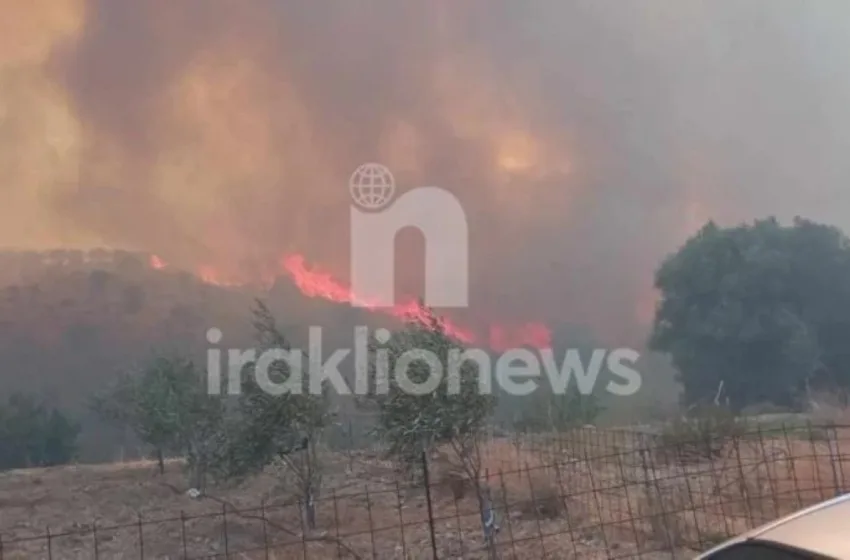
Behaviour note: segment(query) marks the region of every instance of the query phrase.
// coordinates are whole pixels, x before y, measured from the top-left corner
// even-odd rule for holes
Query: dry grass
[[[494,539],[501,558],[600,558],[675,548],[685,557],[715,541],[826,498],[844,488],[845,459],[850,451],[850,433],[833,429],[826,438],[772,433],[726,442],[718,458],[700,462],[657,461],[655,453],[639,451],[648,444],[645,436],[585,429],[558,438],[541,436],[491,441],[480,449],[486,488],[501,527]],[[74,532],[51,539],[53,558],[92,558],[95,543],[102,558],[139,557],[139,518],[147,558],[198,557],[229,552],[232,558],[266,558],[263,548],[268,542],[276,559],[350,557],[406,559],[431,557],[426,492],[399,479],[393,465],[372,454],[328,454],[325,487],[316,507],[317,531],[303,531],[299,508],[268,473],[236,486],[215,488],[209,497],[194,500],[185,493],[179,462],[169,462],[166,475],[158,476],[155,465],[145,462],[21,471],[0,474],[0,527],[5,542],[3,559],[46,557],[46,538],[14,544],[10,540]],[[435,533],[441,557],[487,558],[477,495],[469,481],[437,460],[432,464],[432,500]]]

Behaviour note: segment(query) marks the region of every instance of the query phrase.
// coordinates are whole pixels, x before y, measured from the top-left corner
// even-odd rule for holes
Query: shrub
[[[693,408],[687,416],[676,419],[664,427],[659,437],[660,457],[666,460],[674,459],[680,461],[708,459],[720,456],[723,450],[730,441],[740,437],[743,433],[744,427],[727,408],[710,405]]]
[[[26,395],[16,394],[10,397],[5,405],[0,406],[0,470],[19,468],[42,467],[67,464],[74,458],[77,450],[77,440],[80,430],[79,424],[57,409]]]
[[[514,423],[514,429],[521,432],[562,432],[594,423],[604,410],[597,395],[593,394],[586,395],[579,392],[576,386],[572,385],[564,394],[557,394],[550,392],[547,387],[541,387],[539,395],[518,416]]]

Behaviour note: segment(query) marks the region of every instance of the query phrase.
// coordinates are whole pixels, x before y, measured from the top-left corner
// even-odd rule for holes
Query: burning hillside
[[[328,273],[308,266],[302,255],[293,254],[283,258],[278,272],[288,277],[296,288],[306,297],[314,297],[341,304],[356,304],[361,307],[385,314],[400,320],[411,321],[424,321],[427,315],[419,301],[413,300],[395,306],[385,306],[362,299],[348,287]],[[521,347],[547,348],[551,347],[551,333],[545,325],[537,323],[529,323],[517,325],[493,323],[486,334],[479,333],[448,318],[444,318],[444,328],[458,340],[473,345],[485,345],[489,348],[498,351]],[[210,267],[201,267],[198,273],[199,278],[209,284],[225,287],[243,285],[239,280],[223,278]],[[162,258],[152,254],[149,258],[149,266],[156,270],[164,270],[169,266]],[[276,277],[267,275],[265,279],[266,287],[270,287]]]

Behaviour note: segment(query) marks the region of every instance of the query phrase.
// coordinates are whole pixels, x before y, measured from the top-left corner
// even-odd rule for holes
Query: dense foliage
[[[144,443],[152,447],[158,457],[161,472],[164,468],[163,458],[168,452],[185,455],[193,475],[192,485],[202,487],[208,467],[220,445],[225,410],[223,400],[207,393],[206,379],[191,361],[175,357],[156,357],[139,371],[121,375],[110,389],[93,400],[92,407],[104,419],[118,426],[128,428]]]
[[[272,362],[264,373],[272,383],[283,385],[295,375],[301,375],[300,392],[290,391],[274,394],[267,391],[258,382],[257,360],[247,365],[242,373],[242,389],[237,407],[226,423],[224,437],[214,467],[221,478],[239,478],[256,473],[270,467],[278,467],[281,486],[304,505],[304,519],[307,526],[313,528],[316,522],[314,504],[321,492],[322,468],[318,448],[324,430],[333,420],[327,383],[319,394],[312,394],[306,368],[295,371],[290,363],[280,359]],[[290,352],[292,348],[280,330],[271,312],[263,303],[258,301],[254,311],[254,324],[259,352]]]
[[[425,319],[408,322],[403,330],[393,333],[386,345],[373,340],[369,365],[370,400],[377,410],[377,436],[387,444],[389,455],[409,465],[417,460],[423,451],[430,451],[442,444],[450,444],[460,461],[469,463],[477,440],[487,420],[492,416],[496,403],[495,395],[479,391],[480,375],[490,376],[490,372],[480,372],[477,364],[470,359],[456,365],[456,377],[449,374],[465,346],[448,334],[441,320],[428,309]],[[411,394],[400,382],[399,372],[402,360],[406,362],[407,377],[413,384],[424,385],[432,374],[431,366],[423,359],[416,356],[423,351],[429,353],[439,361],[441,375],[433,390],[424,394]]]
[[[791,226],[783,226],[773,218],[724,229],[710,223],[660,266],[654,282],[662,297],[656,315],[650,347],[670,354],[681,375],[686,403],[691,404],[719,398],[736,410],[753,403],[768,402],[783,406],[802,406],[813,389],[845,390],[850,384],[850,242],[838,229],[797,218]]]
[[[68,463],[74,458],[76,451],[76,441],[80,430],[79,425],[59,410],[48,406],[44,403],[24,394],[14,394],[0,408],[0,470],[19,468],[54,466]]]

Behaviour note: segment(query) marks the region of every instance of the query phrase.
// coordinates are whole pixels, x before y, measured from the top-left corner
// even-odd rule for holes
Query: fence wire
[[[735,535],[846,491],[845,464],[850,457],[850,426],[809,426],[754,430],[732,436],[670,441],[656,435],[585,428],[561,434],[494,438],[482,446],[477,483],[437,457],[423,455],[422,472],[415,482],[398,477],[380,486],[349,484],[345,489],[330,489],[314,500],[315,528],[308,527],[302,503],[261,503],[252,508],[240,508],[208,496],[212,508],[203,514],[141,515],[131,523],[73,522],[70,526],[33,535],[0,535],[0,560],[31,559],[225,558],[282,560],[297,559],[492,559],[690,557]]]

